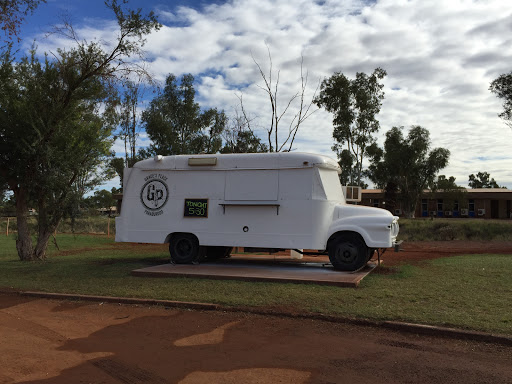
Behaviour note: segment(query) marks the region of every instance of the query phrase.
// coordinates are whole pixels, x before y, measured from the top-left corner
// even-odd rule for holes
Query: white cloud
[[[384,68],[389,75],[384,79],[386,96],[379,118],[382,127],[379,139],[382,144],[385,131],[394,126],[421,125],[430,130],[433,147],[446,147],[452,152],[450,165],[442,173],[455,176],[460,183],[466,183],[469,173],[487,171],[500,183],[512,187],[512,158],[510,147],[512,132],[497,116],[502,104],[488,91],[489,83],[501,73],[509,72],[512,55],[512,2],[501,0],[431,0],[325,1],[303,0],[233,0],[196,9],[182,7],[158,11],[164,27],[149,37],[146,49],[153,73],[162,82],[170,72],[178,76],[190,72],[196,77],[199,100],[204,107],[216,107],[231,112],[238,102],[235,93],[243,92],[245,105],[251,115],[259,117],[259,132],[263,138],[269,119],[269,107],[266,94],[258,86],[263,84],[251,55],[268,74],[269,64],[265,42],[272,52],[274,77],[280,69],[281,106],[300,88],[300,57],[304,54],[304,66],[309,72],[308,96],[312,96],[318,81],[338,70],[353,78],[356,72],[370,73],[378,66]],[[303,125],[296,139],[296,149],[332,155],[332,124],[330,115],[320,110]],[[106,39],[111,33],[110,26],[89,24],[83,30],[89,36]]]

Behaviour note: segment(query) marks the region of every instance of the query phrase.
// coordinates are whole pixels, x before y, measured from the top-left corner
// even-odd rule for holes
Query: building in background
[[[489,189],[462,189],[459,191],[433,191],[425,190],[417,205],[414,217],[478,218],[491,219],[510,219],[512,214],[512,190],[506,189],[493,188]],[[387,209],[397,216],[403,216],[403,208],[399,200],[390,203],[386,197],[384,190],[378,189],[366,189],[362,191],[361,204],[368,206],[377,207]]]

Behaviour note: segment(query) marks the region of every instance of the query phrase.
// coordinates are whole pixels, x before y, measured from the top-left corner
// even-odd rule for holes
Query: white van
[[[250,247],[270,249],[306,249],[328,254],[331,262],[336,269],[350,271],[363,267],[376,249],[394,247],[399,230],[398,217],[383,209],[346,204],[338,176],[340,169],[337,161],[324,156],[305,153],[267,153],[263,154],[229,154],[160,156],[139,162],[124,171],[122,214],[116,218],[116,242],[168,243],[172,263],[192,263],[203,257],[211,259],[228,256],[232,247]]]

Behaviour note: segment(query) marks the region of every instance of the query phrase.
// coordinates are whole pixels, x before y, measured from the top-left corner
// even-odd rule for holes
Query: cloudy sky
[[[433,147],[445,147],[451,151],[450,165],[440,173],[455,177],[458,184],[467,186],[468,174],[486,171],[500,184],[512,188],[512,130],[497,116],[502,110],[501,101],[488,91],[490,82],[501,74],[512,71],[512,1],[508,0],[268,0],[198,1],[131,0],[132,7],[155,11],[164,27],[149,37],[145,48],[150,70],[158,81],[163,81],[170,72],[178,76],[189,72],[196,76],[198,99],[202,107],[216,107],[233,116],[238,106],[238,95],[243,94],[245,108],[255,120],[256,133],[263,137],[270,122],[268,99],[260,87],[263,83],[253,59],[268,73],[269,67],[267,47],[271,50],[274,72],[280,71],[279,93],[282,109],[290,97],[299,90],[301,56],[308,74],[307,98],[312,98],[319,81],[339,71],[353,79],[357,71],[369,74],[378,66],[388,71],[384,82],[385,99],[378,118],[381,126],[378,142],[383,143],[385,132],[394,126],[420,125],[430,130]],[[35,38],[40,50],[52,51],[66,43],[53,36],[44,38],[44,32],[64,14],[71,17],[76,29],[84,38],[111,41],[115,35],[115,23],[101,0],[47,0],[23,26],[24,45],[29,46]],[[294,150],[326,154],[335,157],[332,151],[332,116],[319,109],[301,127],[294,145]],[[292,116],[297,107],[292,105],[288,115]],[[124,149],[116,144],[116,150],[119,154]],[[148,144],[142,135],[141,145]],[[288,127],[282,122],[283,133]]]

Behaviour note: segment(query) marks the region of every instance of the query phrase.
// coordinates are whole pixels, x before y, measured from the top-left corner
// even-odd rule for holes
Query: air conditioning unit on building
[[[402,215],[402,209],[398,208],[399,209],[395,209],[394,212],[395,215]]]
[[[461,209],[460,211],[462,216],[468,216],[469,212],[469,210],[467,209]]]
[[[362,191],[361,187],[355,186],[342,186],[342,190],[346,201],[349,202],[361,202],[362,198]]]
[[[445,211],[444,214],[446,216],[452,216],[452,211]]]
[[[484,210],[486,209],[478,209],[478,216],[484,216],[486,211]]]
[[[437,216],[437,211],[430,211],[430,216]]]

